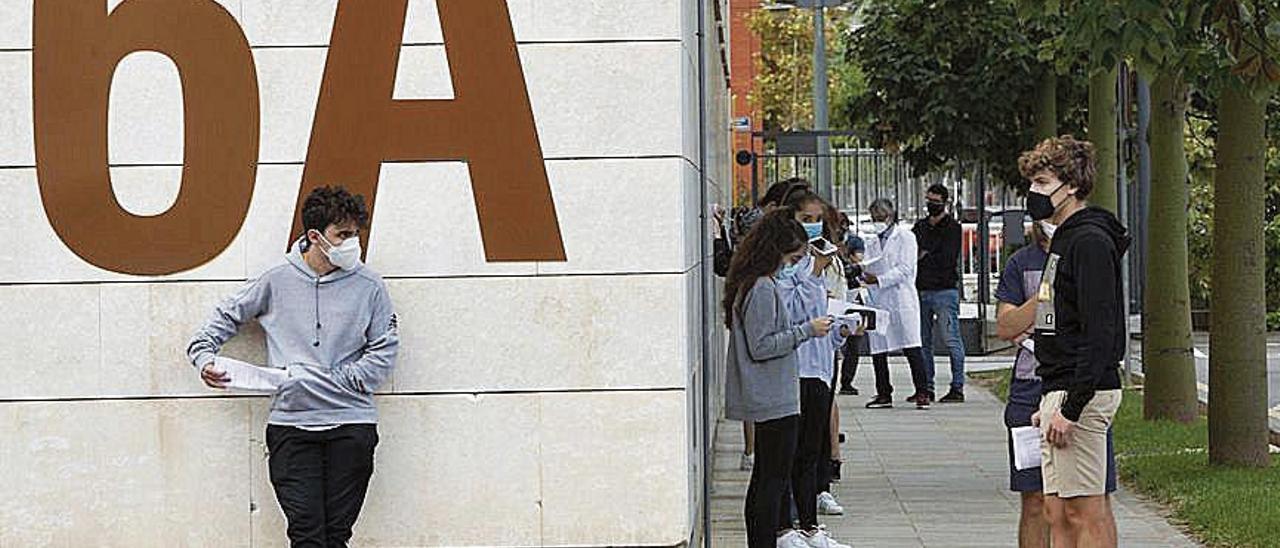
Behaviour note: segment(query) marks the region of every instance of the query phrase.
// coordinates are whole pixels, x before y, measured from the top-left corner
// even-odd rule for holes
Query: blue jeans
[[[933,350],[933,329],[935,318],[941,328],[950,355],[951,375],[951,390],[963,389],[964,382],[964,363],[965,349],[960,335],[959,308],[959,289],[919,291],[921,318],[921,333],[924,351],[926,384],[930,392],[934,391],[935,364]]]

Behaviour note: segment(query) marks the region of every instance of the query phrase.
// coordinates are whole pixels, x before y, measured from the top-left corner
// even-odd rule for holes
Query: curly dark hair
[[[302,218],[304,231],[316,230],[322,232],[330,225],[353,221],[362,228],[367,226],[369,215],[363,196],[350,194],[343,186],[325,186],[314,189],[307,197],[303,205]]]
[[[735,311],[759,278],[773,275],[777,270],[784,256],[802,249],[807,243],[807,237],[803,227],[789,209],[780,209],[767,214],[760,220],[734,252],[726,278],[723,305],[726,327],[732,327]]]
[[[1090,194],[1094,186],[1096,171],[1095,148],[1089,141],[1077,140],[1069,134],[1044,140],[1033,149],[1022,153],[1017,162],[1021,176],[1029,180],[1037,174],[1048,170],[1069,187],[1077,189],[1075,197],[1082,200]]]

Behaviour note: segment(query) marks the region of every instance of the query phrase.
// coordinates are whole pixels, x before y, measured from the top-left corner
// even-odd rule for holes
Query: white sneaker
[[[837,501],[833,495],[829,492],[822,492],[817,499],[817,509],[819,514],[824,515],[843,515],[843,508]]]
[[[796,530],[792,529],[785,534],[777,538],[777,548],[810,548],[810,544],[808,544],[804,536]]]
[[[740,465],[739,467],[741,471],[752,471],[754,464],[754,455],[751,455],[743,453],[740,457]]]
[[[802,534],[800,535],[808,548],[853,548],[849,545],[841,544],[830,537],[825,530],[821,529],[811,534]]]

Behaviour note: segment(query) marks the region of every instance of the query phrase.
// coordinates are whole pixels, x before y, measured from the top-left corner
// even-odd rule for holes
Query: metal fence
[[[832,179],[832,204],[856,223],[869,220],[868,205],[877,198],[887,198],[895,202],[902,221],[909,222],[926,216],[924,195],[927,188],[938,182],[950,190],[952,210],[961,223],[963,231],[960,262],[964,301],[968,304],[966,317],[989,317],[987,305],[991,303],[991,290],[997,285],[1002,266],[1011,252],[1024,244],[1023,236],[1026,226],[1022,199],[1013,191],[1003,185],[993,184],[987,171],[981,165],[956,163],[944,169],[921,175],[913,174],[911,168],[901,156],[878,149],[865,147],[834,148],[829,155],[759,153],[755,155],[753,179],[759,181],[760,193],[771,183],[791,177],[800,177],[815,182],[820,157],[829,159]],[[1005,230],[1006,220],[1018,223]],[[979,245],[985,239],[986,246]]]

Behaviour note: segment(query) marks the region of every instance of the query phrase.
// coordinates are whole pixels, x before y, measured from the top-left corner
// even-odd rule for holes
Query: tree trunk
[[[1233,78],[1222,93],[1218,107],[1220,129],[1215,153],[1214,212],[1211,312],[1209,427],[1209,455],[1211,463],[1220,465],[1269,466],[1268,437],[1265,313],[1264,189],[1266,103],[1254,100],[1245,84]]]
[[[1105,208],[1113,213],[1118,211],[1117,154],[1117,94],[1116,85],[1118,69],[1114,67],[1108,70],[1099,72],[1090,77],[1089,84],[1088,111],[1088,137],[1095,147],[1097,168],[1093,191],[1087,198],[1091,204]]]
[[[1151,120],[1149,132],[1152,162],[1147,239],[1148,261],[1144,299],[1144,326],[1142,350],[1144,381],[1144,416],[1148,419],[1166,419],[1187,423],[1198,416],[1195,362],[1192,344],[1187,242],[1188,202],[1187,169],[1184,135],[1184,117],[1187,101],[1187,90],[1181,71],[1158,74],[1151,86]]]
[[[1035,118],[1037,143],[1045,139],[1058,136],[1057,131],[1058,123],[1057,100],[1057,75],[1050,67],[1045,67],[1044,72],[1037,83],[1037,108]]]

